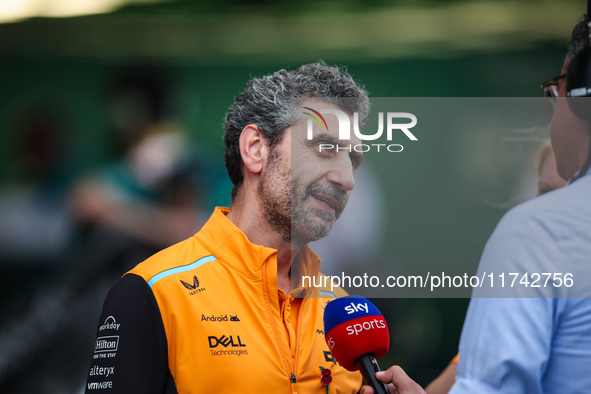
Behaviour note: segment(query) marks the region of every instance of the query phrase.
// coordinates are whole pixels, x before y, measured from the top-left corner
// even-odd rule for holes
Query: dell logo
[[[224,335],[219,338],[215,336],[208,336],[209,348],[215,348],[221,345],[224,347],[232,346],[230,347],[245,347],[246,345],[242,343],[240,337],[236,335],[236,340],[232,335],[227,337]]]

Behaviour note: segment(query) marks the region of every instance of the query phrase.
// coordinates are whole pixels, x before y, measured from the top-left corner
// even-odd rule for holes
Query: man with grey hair
[[[352,148],[359,140],[354,137],[349,140],[339,140],[337,116],[327,116],[316,123],[307,121],[323,111],[339,111],[363,128],[370,104],[366,92],[343,70],[319,62],[291,71],[281,70],[271,75],[252,79],[229,110],[225,123],[226,166],[233,185],[231,209],[218,207],[203,228],[191,238],[158,253],[129,271],[112,289],[105,300],[86,388],[86,393],[175,393],[220,392],[261,393],[301,392],[306,393],[356,393],[361,387],[361,374],[346,371],[334,360],[324,340],[323,311],[327,301],[345,294],[341,289],[334,290],[302,287],[299,277],[319,275],[320,260],[306,244],[326,236],[344,208],[354,184],[354,173],[363,156]],[[320,144],[331,145],[334,149],[319,149]]]

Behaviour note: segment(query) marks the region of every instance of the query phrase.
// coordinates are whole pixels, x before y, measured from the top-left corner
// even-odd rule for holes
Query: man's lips
[[[312,193],[311,195],[316,199],[324,203],[337,212],[341,212],[343,204],[340,201],[333,197],[329,195],[324,194]]]

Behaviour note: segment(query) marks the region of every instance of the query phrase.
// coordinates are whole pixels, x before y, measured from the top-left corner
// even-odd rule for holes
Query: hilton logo
[[[119,336],[104,336],[102,337],[98,337],[95,344],[95,348],[94,353],[107,352],[116,352],[118,348]]]

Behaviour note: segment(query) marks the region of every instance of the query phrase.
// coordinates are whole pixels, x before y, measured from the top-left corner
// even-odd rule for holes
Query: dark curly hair
[[[576,55],[584,48],[590,46],[589,39],[589,29],[588,25],[589,21],[587,14],[585,14],[581,19],[578,24],[574,27],[569,41],[568,52],[568,58],[571,59]]]
[[[271,149],[281,141],[285,130],[296,122],[299,115],[297,109],[305,98],[316,97],[341,107],[346,112],[359,114],[359,124],[361,129],[364,125],[369,111],[369,100],[366,90],[355,82],[344,68],[330,66],[321,61],[315,63],[304,65],[296,70],[288,71],[282,69],[270,75],[251,79],[242,93],[238,96],[226,115],[224,140],[226,149],[224,158],[228,174],[234,186],[232,192],[233,202],[243,181],[242,168],[243,164],[239,149],[239,139],[243,129],[249,124],[256,124],[265,137]]]

